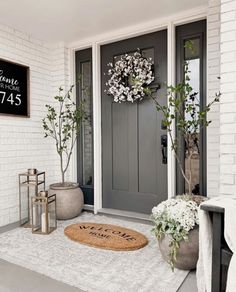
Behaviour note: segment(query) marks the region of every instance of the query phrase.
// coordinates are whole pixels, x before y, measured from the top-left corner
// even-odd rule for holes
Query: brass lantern
[[[32,233],[41,234],[49,234],[57,228],[56,211],[56,195],[54,194],[49,196],[47,191],[41,191],[38,195],[31,198],[32,229]]]

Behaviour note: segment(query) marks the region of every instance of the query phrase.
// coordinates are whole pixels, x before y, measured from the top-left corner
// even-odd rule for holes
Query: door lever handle
[[[166,135],[161,135],[161,146],[162,158],[162,162],[163,164],[167,164],[167,135],[165,134]]]

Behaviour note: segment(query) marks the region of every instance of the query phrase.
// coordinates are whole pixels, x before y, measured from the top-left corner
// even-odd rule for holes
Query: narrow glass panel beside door
[[[192,94],[197,93],[194,100],[189,99],[188,102],[190,104],[196,103],[200,104],[200,38],[190,39],[185,41],[185,53],[184,54],[185,60],[188,64],[188,68],[189,70],[188,75],[190,79],[189,83],[192,88]],[[200,158],[200,147],[199,143],[200,139],[200,128],[198,132],[198,137],[193,138],[196,144],[198,151],[193,156],[191,162],[192,184],[193,188],[193,192],[197,194],[199,193],[200,171],[200,164],[199,166]],[[190,169],[189,161],[186,157],[188,156],[185,154],[185,169],[188,176],[189,174],[189,167]],[[189,113],[185,112],[185,120],[190,120],[194,118]],[[189,49],[186,45],[190,41],[192,45],[192,49]],[[185,182],[185,191],[188,192],[188,186]],[[195,113],[198,115],[198,112]]]
[[[206,20],[199,21],[181,25],[176,27],[176,83],[182,82],[184,78],[184,63],[188,62],[188,75],[190,80],[189,83],[192,88],[191,94],[193,94],[191,98],[187,101],[188,105],[195,103],[202,109],[206,104]],[[193,178],[192,185],[192,193],[197,194],[206,195],[207,188],[206,181],[207,168],[206,159],[206,129],[198,129],[197,137],[193,137],[193,132],[190,133],[194,139],[195,146],[196,150],[191,160],[192,178]],[[181,135],[177,128],[176,131],[179,142],[179,152],[183,165],[188,176],[190,167],[190,161],[187,154],[184,139],[181,139]],[[188,187],[185,182],[177,165],[176,172],[176,193],[180,194],[188,192]],[[187,120],[192,120],[193,118],[190,114],[185,111],[183,106],[184,113]],[[198,115],[197,110],[195,115]]]
[[[78,142],[77,165],[78,181],[83,191],[84,195],[85,204],[93,205],[94,201],[93,192],[93,186],[94,182],[93,175],[93,125],[92,121],[93,119],[92,105],[93,101],[92,88],[92,49],[84,49],[76,52],[76,77],[80,80],[76,86],[77,98],[77,102],[78,106],[81,102],[84,102],[85,109],[87,118],[82,124],[80,135]]]
[[[82,143],[83,149],[82,148],[83,153],[83,185],[86,186],[92,186],[93,184],[93,171],[92,162],[93,154],[92,135],[91,112],[91,101],[92,103],[91,96],[91,62],[89,61],[87,62],[81,63],[81,68],[82,76],[81,74],[82,91],[82,99],[85,103],[85,109],[88,119],[85,120],[82,125],[82,139],[83,145]]]

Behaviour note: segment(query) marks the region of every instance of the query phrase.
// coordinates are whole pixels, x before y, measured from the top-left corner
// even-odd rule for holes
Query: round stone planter
[[[189,237],[188,235],[189,240],[187,241],[182,240],[180,243],[180,247],[177,252],[177,259],[174,265],[176,268],[184,270],[188,270],[195,269],[198,260],[199,242],[199,228],[197,227],[195,228],[189,232]],[[169,248],[170,241],[170,237],[166,236],[165,235],[162,239],[158,240],[159,246],[162,256],[166,262],[169,260],[170,246]]]
[[[84,202],[84,198],[82,190],[80,189],[78,184],[74,183],[68,183],[67,182],[65,186],[61,186],[63,185],[59,183],[55,184],[50,185],[49,193],[52,194],[56,194],[56,205],[57,219],[62,220],[72,219],[73,218],[78,216],[81,212],[83,208]]]

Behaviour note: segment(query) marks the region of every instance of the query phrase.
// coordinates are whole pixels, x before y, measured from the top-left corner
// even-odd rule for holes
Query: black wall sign
[[[29,117],[29,67],[14,63],[10,62],[0,59],[0,114],[4,114]]]

